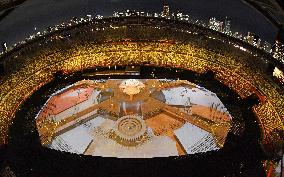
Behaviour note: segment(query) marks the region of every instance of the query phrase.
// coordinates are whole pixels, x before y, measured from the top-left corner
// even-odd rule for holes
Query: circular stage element
[[[147,136],[146,125],[144,121],[141,116],[132,115],[128,115],[120,118],[116,121],[115,127],[113,132],[112,132],[110,137],[120,144],[127,146],[135,146],[145,141]]]

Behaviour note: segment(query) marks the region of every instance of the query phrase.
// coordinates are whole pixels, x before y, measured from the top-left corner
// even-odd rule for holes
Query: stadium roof
[[[251,5],[263,14],[273,23],[280,28],[283,28],[284,22],[284,1],[280,0],[242,0],[244,1]]]

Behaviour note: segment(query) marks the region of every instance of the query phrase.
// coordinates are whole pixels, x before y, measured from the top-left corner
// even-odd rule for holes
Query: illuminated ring
[[[115,127],[115,134],[121,138],[122,139],[129,141],[134,141],[138,139],[146,133],[146,126],[143,119],[139,116],[129,115],[127,116],[121,117],[121,118],[117,120]]]

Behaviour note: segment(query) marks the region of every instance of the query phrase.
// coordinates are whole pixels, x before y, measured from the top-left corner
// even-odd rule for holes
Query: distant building
[[[279,32],[276,39],[273,50],[273,57],[280,61],[280,62],[284,63],[284,26]]]
[[[231,28],[231,21],[227,20],[227,17],[226,17],[224,29],[224,33],[228,35],[232,35]]]
[[[263,47],[262,46],[263,50],[264,50],[269,53],[271,52],[271,48],[272,48],[271,44],[266,41],[265,40]]]
[[[210,18],[209,23],[209,25],[208,25],[210,29],[212,29],[216,31],[223,32],[223,22],[216,20],[216,18],[214,17],[212,18]]]
[[[244,39],[247,43],[252,44],[253,44],[253,40],[254,40],[253,36],[252,36],[250,31],[249,33],[248,31],[247,36],[244,37]]]
[[[160,17],[160,14],[158,13],[154,13],[154,17]]]
[[[3,53],[6,53],[7,49],[7,43],[3,42],[5,43],[2,43],[2,47]]]
[[[276,40],[273,52],[273,57],[280,61],[280,62],[284,63],[284,44],[278,40]]]
[[[170,16],[170,11],[169,6],[165,5],[164,7],[163,5],[163,9],[162,16],[165,17],[169,18]]]
[[[178,20],[185,21],[189,21],[189,15],[185,14],[178,12],[180,13],[173,14],[174,18]]]
[[[243,39],[243,35],[242,34],[238,32],[235,32],[231,35],[234,35],[232,36],[241,40]]]
[[[91,21],[92,21],[92,15],[86,15],[88,20]]]
[[[103,19],[103,16],[102,15],[98,15],[94,18],[97,19]]]
[[[258,48],[261,48],[261,39],[259,38],[254,41],[254,45]]]

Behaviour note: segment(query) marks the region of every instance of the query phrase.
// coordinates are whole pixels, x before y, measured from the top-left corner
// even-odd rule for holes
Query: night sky
[[[82,17],[88,14],[95,15],[100,14],[106,16],[110,15],[115,11],[122,11],[126,9],[149,12],[161,12],[165,1],[159,0],[28,0],[12,12],[0,22],[0,43],[7,42],[8,46],[18,41],[22,40],[26,37],[35,32],[34,27],[37,27],[37,31],[43,31],[45,27],[61,23],[69,20],[73,17]],[[180,12],[187,13],[194,19],[199,19],[208,22],[209,18],[213,16],[220,20],[225,21],[226,15],[231,22],[232,30],[235,31],[239,31],[245,34],[249,31],[253,32],[258,35],[264,40],[266,40],[272,43],[277,33],[277,28],[258,12],[240,0],[174,0],[170,1],[168,0],[171,12]]]

